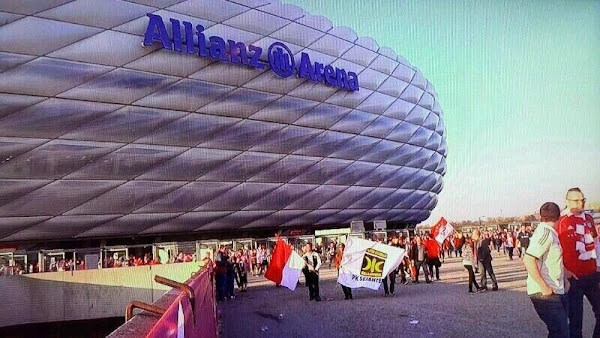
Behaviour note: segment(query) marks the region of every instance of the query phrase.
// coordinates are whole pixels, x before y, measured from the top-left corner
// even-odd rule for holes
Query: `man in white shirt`
[[[563,256],[556,225],[560,215],[560,209],[557,204],[548,201],[540,209],[541,222],[536,229],[532,236],[524,258],[524,263],[528,272],[527,285],[527,292],[538,315],[547,326],[549,333],[548,337],[569,337],[568,312],[568,300],[566,293],[569,287],[569,282],[565,278],[565,271],[563,263]]]
[[[321,266],[321,262],[320,255],[312,250],[312,243],[307,243],[304,249],[304,253],[303,258],[305,265],[305,272],[306,282],[309,289],[309,296],[311,300],[321,301],[319,293],[319,276],[318,272]]]

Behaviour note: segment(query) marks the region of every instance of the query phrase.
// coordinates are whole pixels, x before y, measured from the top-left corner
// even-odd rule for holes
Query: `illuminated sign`
[[[235,64],[241,64],[256,69],[264,69],[267,65],[260,60],[263,51],[261,47],[251,45],[247,46],[242,42],[237,42],[233,40],[226,40],[218,36],[210,36],[207,41],[202,24],[194,26],[189,22],[171,18],[172,38],[168,33],[162,16],[148,13],[149,21],[144,37],[143,46],[150,46],[157,41],[164,49],[182,53],[193,54]],[[316,62],[311,62],[310,56],[302,51],[298,67],[290,49],[283,42],[274,42],[268,49],[267,54],[270,68],[278,76],[285,78],[295,75],[300,78],[304,78],[311,81],[324,83],[330,86],[341,88],[350,91],[359,91],[358,75],[353,72]],[[194,45],[195,35],[198,43]],[[180,27],[183,23],[183,33]]]

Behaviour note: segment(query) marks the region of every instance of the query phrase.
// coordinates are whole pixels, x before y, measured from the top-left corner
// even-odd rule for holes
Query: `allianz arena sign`
[[[185,39],[185,54],[196,54],[201,57],[209,57],[216,60],[226,61],[235,64],[241,64],[256,69],[264,69],[266,65],[259,60],[263,52],[263,48],[253,45],[247,46],[242,42],[224,39],[218,36],[210,36],[207,41],[204,33],[205,27],[199,24],[193,27],[192,23],[185,21],[181,22],[174,18],[169,19],[173,34],[169,36],[164,20],[161,16],[148,13],[149,20],[144,37],[143,46],[151,46],[156,42],[162,45],[162,49],[183,53],[184,37]],[[299,77],[316,82],[322,82],[328,85],[351,91],[359,91],[358,77],[357,73],[316,62],[311,62],[309,54],[302,52],[299,67],[296,67],[293,53],[283,42],[273,42],[267,52],[270,67],[278,76],[286,78],[295,74]],[[193,43],[195,34],[198,36],[198,49]],[[181,29],[183,23],[183,34]]]

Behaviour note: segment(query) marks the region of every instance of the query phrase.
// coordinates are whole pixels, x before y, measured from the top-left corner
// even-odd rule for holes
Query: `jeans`
[[[225,298],[226,292],[225,288],[226,280],[226,275],[222,273],[217,273],[216,276],[216,287],[218,298],[218,300],[222,300]]]
[[[514,248],[512,247],[507,247],[506,250],[508,251],[509,259],[512,260],[513,260],[513,252]]]
[[[234,290],[235,274],[232,272],[228,272],[226,275],[226,288],[225,286],[226,292],[226,297],[234,297]]]
[[[433,280],[434,272],[434,268],[435,270],[435,276],[438,281],[439,279],[439,264],[440,266],[439,258],[434,258],[432,259],[428,259],[429,274]]]
[[[383,277],[382,283],[383,281],[384,292],[387,296],[391,291],[391,294],[394,294],[395,288],[395,281],[397,273],[397,271],[396,270],[392,270],[389,274],[389,275],[384,278]],[[388,290],[388,279],[389,281],[389,293]]]
[[[407,279],[406,278],[406,274],[405,270],[407,267],[404,262],[400,264],[398,269],[400,272],[401,283],[406,283]]]
[[[473,284],[477,290],[479,289],[479,285],[477,284],[474,272],[473,267],[472,265],[464,265],[464,266],[468,272],[469,276],[469,290],[470,292],[473,291]]]
[[[419,277],[421,266],[423,269],[426,281],[429,282],[429,275],[427,267],[427,261],[417,261],[415,262],[416,272],[415,281],[418,282],[419,282]]]
[[[529,296],[537,313],[541,320],[546,324],[548,331],[548,338],[569,338],[569,333],[568,317],[569,309],[569,304],[567,295],[559,295],[555,294],[544,296],[540,292]]]
[[[486,287],[487,289],[487,274],[489,274],[491,278],[493,283],[493,286],[495,289],[498,285],[497,281],[492,265],[491,260],[486,260],[481,262],[480,262],[482,266],[480,274],[481,280],[481,287],[485,289]]]
[[[585,296],[591,304],[596,320],[593,337],[600,337],[600,328],[599,324],[600,314],[600,288],[598,282],[598,278],[596,273],[590,275],[581,277],[577,281],[573,278],[569,279],[571,287],[567,295],[568,296],[569,310],[569,326],[570,336],[575,338],[582,337],[583,307],[583,297]]]

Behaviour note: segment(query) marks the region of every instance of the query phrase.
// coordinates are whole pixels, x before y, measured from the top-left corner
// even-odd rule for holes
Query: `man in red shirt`
[[[583,296],[585,295],[592,306],[596,318],[596,322],[593,337],[600,337],[600,328],[599,324],[600,314],[600,289],[597,276],[597,257],[594,240],[597,236],[593,218],[583,212],[585,205],[585,197],[579,188],[572,188],[566,194],[566,208],[558,222],[558,228],[559,238],[563,252],[563,260],[565,268],[565,274],[571,285],[568,295],[569,305],[569,325],[570,337],[582,337],[583,305]]]
[[[440,246],[438,242],[433,238],[433,234],[429,233],[429,238],[424,243],[427,250],[429,273],[432,279],[434,275],[433,272],[435,266],[435,274],[436,280],[440,281],[439,272],[439,268],[441,264],[439,257],[440,257]]]

